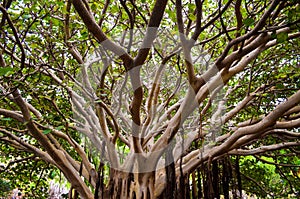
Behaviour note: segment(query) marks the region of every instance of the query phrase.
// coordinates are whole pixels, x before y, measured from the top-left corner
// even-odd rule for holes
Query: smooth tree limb
[[[299,160],[300,94],[299,47],[299,3],[293,0],[285,1],[278,0],[256,1],[241,0],[235,1],[212,1],[158,0],[151,2],[127,0],[98,2],[83,0],[72,0],[64,3],[53,0],[48,2],[6,1],[0,6],[1,15],[0,32],[0,160],[8,174],[0,173],[0,177],[9,180],[18,172],[17,168],[30,170],[30,166],[21,166],[21,162],[45,166],[50,172],[41,172],[39,177],[33,177],[35,171],[30,171],[30,177],[24,179],[24,183],[16,186],[32,189],[25,183],[30,181],[47,183],[47,178],[62,179],[58,172],[62,173],[71,185],[70,198],[131,198],[191,198],[218,198],[222,195],[228,199],[231,192],[237,197],[243,190],[261,197],[280,195],[287,198],[289,194],[298,194],[294,188],[300,184],[297,167]],[[261,188],[254,190],[253,184]],[[266,174],[258,174],[262,169]],[[286,189],[283,184],[290,184]],[[34,198],[34,194],[28,196]]]

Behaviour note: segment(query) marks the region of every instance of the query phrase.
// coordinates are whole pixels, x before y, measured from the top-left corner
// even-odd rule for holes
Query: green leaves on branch
[[[52,130],[50,129],[45,129],[44,131],[43,129],[43,134],[47,135],[48,134],[52,132]]]
[[[4,196],[8,194],[6,193],[9,192],[11,190],[11,186],[8,182],[1,179],[0,180],[0,196]]]
[[[281,43],[287,40],[288,38],[288,33],[284,32],[277,34],[277,42],[280,43]]]
[[[0,118],[1,121],[12,121],[12,118]]]
[[[189,19],[193,21],[196,21],[196,16],[194,14],[190,13],[189,15]]]
[[[8,76],[14,73],[14,69],[10,67],[1,67],[0,70],[0,76]]]
[[[278,43],[282,43],[286,41],[288,38],[288,33],[287,32],[283,32],[276,34],[275,32],[271,34],[272,38],[277,40]]]
[[[255,22],[256,21],[252,18],[247,18],[243,20],[243,24],[248,27],[253,25]]]

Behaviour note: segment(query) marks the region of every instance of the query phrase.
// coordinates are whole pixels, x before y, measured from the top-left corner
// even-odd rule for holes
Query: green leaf
[[[101,92],[100,96],[104,97],[108,95],[106,93],[102,93]]]
[[[31,15],[27,14],[23,16],[25,18],[23,19],[27,19],[31,18]]]
[[[99,99],[95,101],[95,103],[99,103],[103,101],[100,99]]]
[[[176,22],[176,16],[175,12],[174,12],[170,10],[166,10],[166,12],[171,20],[174,22]]]
[[[256,21],[252,18],[247,18],[243,20],[243,24],[246,26],[250,26],[254,24],[255,22]]]
[[[30,182],[29,186],[31,187],[35,187],[36,185],[36,183],[32,182]]]
[[[50,129],[45,129],[44,131],[43,129],[43,134],[46,134],[44,135],[51,133],[52,130]]]
[[[281,43],[287,40],[288,38],[288,33],[284,32],[277,34],[277,42],[280,43]]]
[[[13,68],[9,67],[3,67],[1,68],[0,69],[0,76],[4,76],[9,74],[9,73],[13,71]]]
[[[12,121],[12,118],[1,118],[2,121]]]
[[[188,6],[190,12],[192,12],[196,9],[196,5],[194,4],[189,3]]]
[[[58,1],[57,4],[58,6],[63,7],[64,5],[64,1]]]
[[[54,26],[59,26],[60,24],[60,20],[59,20],[55,18],[54,19],[53,17],[52,22]]]
[[[51,179],[55,179],[54,178],[57,174],[55,170],[52,170],[50,174],[49,173],[49,178]]]
[[[276,86],[276,88],[283,89],[284,87],[285,86],[281,83],[277,83]]]
[[[117,5],[113,5],[112,7],[111,5],[111,9],[112,13],[116,13],[119,12],[119,9]]]
[[[88,36],[88,32],[85,31],[81,33],[81,37],[82,39],[86,39]]]
[[[64,128],[64,126],[59,126],[54,129],[59,130],[60,130]]]
[[[92,2],[91,9],[93,10],[97,10],[97,5],[98,5],[95,1],[93,4]]]
[[[197,20],[196,19],[196,16],[195,15],[190,13],[189,15],[189,19],[193,21]]]

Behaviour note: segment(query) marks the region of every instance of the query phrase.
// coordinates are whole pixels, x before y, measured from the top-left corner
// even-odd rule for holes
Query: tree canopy
[[[89,0],[48,1],[2,0],[0,7],[0,103],[0,194],[16,187],[24,189],[28,198],[46,198],[49,179],[60,179],[63,174],[71,185],[69,198],[204,198],[238,197],[242,191],[262,197],[299,197],[300,177],[300,39],[300,8],[298,0],[217,0],[158,0],[154,1],[136,0],[99,1]]]

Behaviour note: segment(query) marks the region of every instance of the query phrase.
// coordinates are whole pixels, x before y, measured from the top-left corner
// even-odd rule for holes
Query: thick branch
[[[131,68],[132,58],[127,54],[126,50],[109,39],[108,38],[104,33],[100,27],[96,22],[93,16],[92,15],[81,0],[73,0],[73,4],[76,10],[84,22],[89,31],[93,34],[102,45],[107,49],[113,52],[123,60],[126,69],[128,70]]]
[[[133,67],[138,67],[142,65],[145,61],[149,53],[150,49],[151,46],[155,38],[156,38],[157,30],[160,24],[166,7],[167,1],[168,0],[156,0],[153,10],[151,14],[151,18],[150,18],[146,32],[146,35],[144,36],[142,44],[135,59],[134,58],[134,63]]]
[[[272,145],[259,147],[259,148],[249,150],[241,149],[235,149],[228,152],[228,154],[233,155],[254,155],[264,153],[269,151],[273,151],[285,148],[296,146],[300,146],[300,142],[287,142],[285,143],[274,144]]]
[[[254,35],[264,26],[266,21],[270,16],[273,11],[277,6],[280,1],[281,0],[274,0],[270,7],[269,8],[263,15],[259,21],[251,31],[244,35],[230,41],[224,50],[222,54],[218,59],[216,62],[216,65],[220,65],[223,60],[227,55],[232,46],[233,46],[243,41],[244,41]]]
[[[77,189],[81,196],[88,199],[93,199],[92,194],[91,192],[80,177],[77,172],[71,165],[69,165],[67,160],[63,153],[55,148],[49,141],[47,136],[42,133],[37,127],[34,123],[30,115],[30,113],[28,107],[27,107],[25,102],[21,96],[18,90],[16,90],[12,93],[18,106],[19,106],[22,112],[24,118],[27,124],[26,125],[28,129],[34,138],[39,141],[40,144],[46,149],[47,153],[51,156],[53,160],[55,160],[57,165],[64,173],[67,179],[71,182],[73,182],[73,184]]]
[[[26,122],[25,121],[22,115],[19,113],[15,111],[5,110],[7,109],[1,109],[0,107],[0,115],[4,115],[6,117],[12,118],[18,121],[24,123],[22,122]]]

